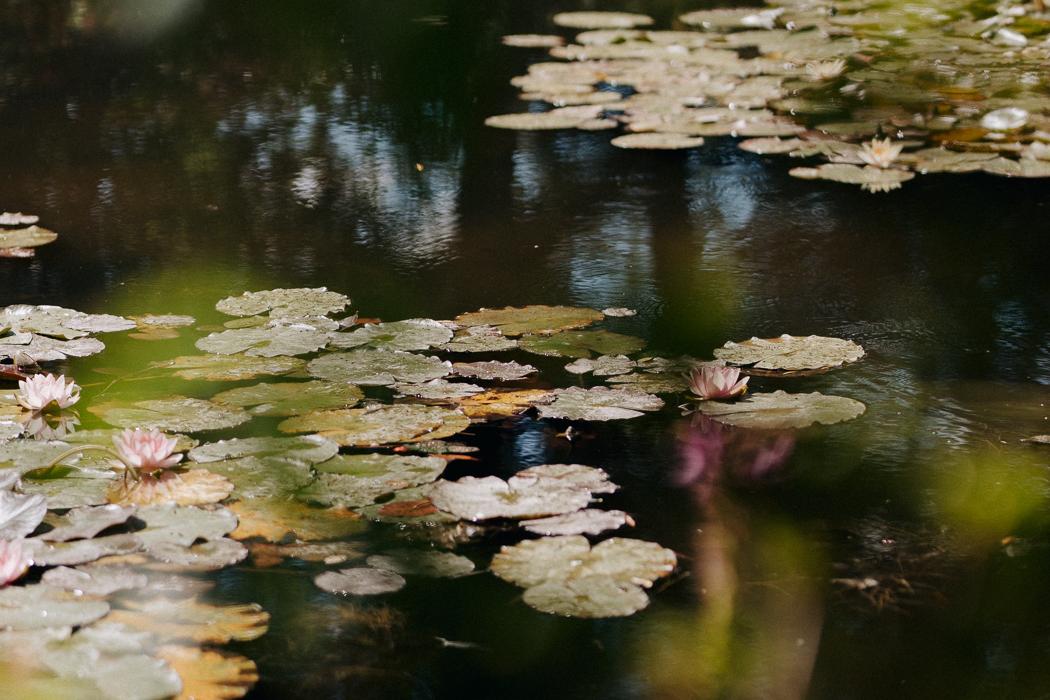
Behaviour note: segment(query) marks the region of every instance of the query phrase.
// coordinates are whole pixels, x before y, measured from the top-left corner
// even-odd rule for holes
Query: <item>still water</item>
[[[230,568],[217,575],[215,602],[259,602],[273,617],[261,640],[229,647],[256,661],[262,678],[249,697],[385,698],[1042,697],[1050,693],[1050,494],[1046,470],[1050,451],[1020,440],[1050,430],[1050,297],[1046,183],[974,175],[928,176],[884,196],[787,176],[791,163],[741,152],[730,138],[710,138],[704,148],[676,154],[613,149],[604,134],[511,132],[484,128],[484,117],[523,109],[510,80],[539,55],[499,45],[501,34],[550,31],[550,13],[566,9],[622,9],[649,13],[665,24],[697,3],[660,1],[623,3],[404,0],[399,2],[61,2],[0,4],[0,143],[4,152],[3,209],[35,213],[62,237],[31,260],[0,260],[0,303],[58,304],[89,312],[194,314],[201,323],[222,322],[214,301],[250,289],[324,286],[349,294],[362,317],[443,319],[484,306],[555,304],[638,309],[612,329],[646,338],[653,353],[706,357],[726,340],[786,333],[849,337],[866,348],[864,361],[845,370],[793,381],[790,390],[830,392],[864,401],[868,413],[854,422],[799,431],[783,464],[769,474],[748,468],[757,444],[733,443],[720,470],[690,470],[689,452],[706,438],[674,406],[638,420],[580,425],[576,440],[560,438],[566,422],[515,419],[473,427],[464,440],[481,448],[479,462],[453,462],[445,476],[511,474],[525,466],[562,461],[602,466],[623,489],[605,501],[634,515],[632,535],[678,551],[680,571],[655,587],[649,609],[623,620],[566,620],[538,613],[520,602],[521,591],[485,573],[450,581],[423,581],[377,601],[345,601],[313,587],[314,564]],[[115,373],[137,371],[151,361],[193,353],[193,332],[159,343],[109,335],[105,354],[68,365],[93,401]],[[504,536],[494,535],[459,549],[483,566]],[[360,539],[366,550],[398,540],[398,532],[374,528]],[[186,386],[128,385],[144,397]],[[755,390],[783,388],[773,380],[754,379]]]

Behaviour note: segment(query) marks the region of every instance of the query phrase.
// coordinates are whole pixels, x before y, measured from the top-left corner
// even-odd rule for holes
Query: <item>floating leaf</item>
[[[427,496],[429,485],[401,490],[394,493],[392,499],[357,510],[360,514],[371,520],[402,525],[410,525],[433,526],[458,522],[458,518],[450,514],[440,511]]]
[[[914,178],[914,173],[903,170],[870,166],[860,167],[848,164],[826,164],[815,167],[798,167],[790,170],[789,174],[795,177],[803,179],[820,179],[849,184],[861,185],[862,189],[873,193],[888,192],[900,188],[901,184]]]
[[[101,352],[106,348],[103,343],[93,338],[79,338],[71,340],[61,340],[28,333],[0,338],[0,358],[6,358],[21,364],[61,361],[69,357],[87,357]]]
[[[146,588],[148,581],[147,577],[134,569],[114,566],[89,565],[74,568],[63,566],[47,570],[42,577],[42,582],[47,585],[91,596],[104,597],[121,590],[130,590]]]
[[[156,598],[144,601],[126,601],[129,610],[114,610],[108,619],[135,629],[151,633],[164,640],[187,640],[202,644],[224,644],[230,641],[251,641],[260,637],[267,631],[269,615],[256,604],[216,606],[198,602],[194,600],[173,600],[165,598]]]
[[[245,408],[255,415],[284,417],[303,414],[311,411],[352,407],[364,397],[360,388],[350,384],[319,381],[272,383],[262,383],[251,386],[232,389],[216,394],[211,400],[218,404]]]
[[[406,404],[370,408],[315,412],[287,419],[277,426],[282,432],[315,432],[341,445],[366,447],[399,442],[437,439],[453,435],[469,427],[469,420],[463,413],[443,407]]]
[[[425,350],[448,342],[452,338],[453,334],[449,327],[437,321],[426,319],[411,319],[402,321],[374,324],[367,324],[348,333],[338,333],[331,336],[332,346],[340,348],[353,348],[364,347],[373,349],[410,351],[415,350]]]
[[[0,330],[6,330],[16,334],[30,332],[34,334],[67,340],[79,338],[95,333],[129,330],[135,327],[134,322],[122,317],[105,314],[89,314],[56,306],[47,306],[13,305],[0,309]]]
[[[291,544],[273,544],[266,542],[256,542],[251,545],[252,560],[255,566],[264,568],[280,564],[287,558],[292,558],[304,561],[323,562],[328,565],[340,564],[352,559],[364,558],[364,554],[353,544],[346,542],[324,542],[320,543],[298,542]]]
[[[314,507],[293,500],[260,498],[233,503],[230,507],[241,521],[231,536],[241,540],[258,537],[274,542],[281,542],[290,536],[305,541],[342,538],[360,531],[365,525],[359,516],[352,511],[338,508],[329,509]]]
[[[107,505],[109,489],[117,478],[116,473],[102,474],[95,472],[86,472],[74,469],[68,474],[59,478],[52,478],[39,480],[25,479],[20,489],[25,493],[44,496],[50,509],[62,509],[86,506]]]
[[[48,244],[56,240],[58,235],[50,230],[34,225],[26,228],[16,229],[0,230],[0,249],[19,248],[33,248]]]
[[[48,523],[54,528],[40,536],[41,540],[62,542],[77,539],[90,539],[107,528],[125,523],[137,510],[134,506],[105,505],[96,507],[77,507],[70,510],[64,515],[48,519]]]
[[[46,499],[38,495],[24,495],[15,493],[11,491],[0,491],[0,539],[9,540],[18,540],[32,533],[42,521],[47,511]]]
[[[477,521],[495,518],[535,518],[572,512],[586,507],[592,499],[592,485],[605,484],[600,491],[614,486],[605,481],[606,475],[602,470],[578,465],[556,465],[572,467],[574,478],[560,478],[539,472],[518,474],[505,481],[493,476],[481,478],[465,477],[457,481],[438,481],[429,491],[429,497],[435,506],[464,520]]]
[[[864,413],[865,405],[858,401],[844,397],[824,395],[816,392],[805,394],[790,394],[783,391],[749,394],[744,399],[732,402],[706,401],[698,403],[698,411],[720,422],[744,428],[782,429],[803,428],[816,423],[828,425],[854,419]]]
[[[626,355],[637,352],[645,346],[643,339],[603,330],[593,330],[589,331],[566,331],[547,336],[535,335],[526,335],[520,339],[521,349],[540,355],[585,358],[591,358],[594,354],[605,355]]]
[[[365,567],[358,567],[326,572],[320,574],[314,578],[315,584],[324,591],[341,595],[376,595],[395,592],[406,586],[406,580],[395,572]]]
[[[603,319],[602,313],[593,309],[577,307],[536,305],[519,308],[513,307],[506,307],[502,309],[484,309],[474,312],[460,315],[454,321],[462,327],[479,326],[489,326],[498,328],[504,336],[518,336],[526,334],[547,335],[563,330],[581,328],[588,326]]]
[[[211,334],[197,341],[195,346],[204,352],[222,355],[234,355],[242,352],[249,356],[267,357],[290,356],[312,353],[325,347],[330,340],[327,332],[313,329],[284,325],[273,325],[262,328],[233,329]]]
[[[451,401],[471,396],[483,392],[484,388],[477,385],[460,382],[450,382],[443,379],[435,379],[428,382],[417,384],[409,384],[399,383],[392,386],[399,397],[413,397],[436,401]]]
[[[566,371],[576,374],[592,373],[596,376],[612,376],[626,374],[636,367],[638,363],[623,355],[611,356],[603,355],[593,360],[581,358],[565,366]]]
[[[327,354],[310,362],[307,369],[312,376],[326,380],[368,386],[390,385],[398,382],[411,383],[420,383],[443,377],[451,373],[451,364],[434,357],[422,356],[400,351],[356,350],[352,352]]]
[[[622,135],[612,139],[611,144],[617,148],[628,149],[657,150],[679,150],[699,147],[704,144],[704,139],[700,137],[694,137],[673,133],[657,133],[635,133]]]
[[[567,616],[597,618],[630,615],[647,606],[648,598],[641,589],[650,587],[654,581],[672,572],[677,564],[675,554],[655,543],[623,538],[611,538],[592,547],[582,535],[528,540],[511,547],[504,546],[492,561],[491,570],[502,579],[527,589],[524,599],[526,603],[544,612]]]
[[[296,437],[270,437],[238,438],[205,444],[195,448],[188,454],[189,459],[201,463],[209,463],[245,457],[267,458],[274,457],[287,461],[308,466],[331,459],[338,453],[338,445],[319,436],[309,435]]]
[[[299,493],[301,499],[329,506],[333,505],[352,508],[368,506],[384,495],[399,490],[429,483],[439,478],[446,466],[445,460],[434,457],[370,454],[356,455],[340,455],[316,467],[321,473],[314,483]]]
[[[88,409],[112,425],[127,428],[157,429],[167,431],[192,432],[223,429],[239,425],[250,420],[251,416],[242,410],[216,404],[209,401],[178,396],[173,396],[166,399],[140,401],[128,404],[112,403],[95,404]]]
[[[247,557],[248,549],[239,542],[225,537],[188,546],[166,543],[157,544],[148,550],[152,558],[179,571],[190,571],[201,572],[218,570],[239,563]]]
[[[518,341],[504,336],[497,327],[486,326],[475,326],[466,328],[463,332],[456,335],[450,342],[440,348],[452,352],[464,353],[495,352],[510,350],[518,347]]]
[[[564,44],[564,40],[561,36],[555,35],[525,34],[518,34],[514,35],[507,35],[502,37],[502,43],[507,46],[525,48],[547,48]]]
[[[606,494],[615,492],[618,488],[615,484],[610,481],[607,473],[603,469],[577,464],[545,464],[527,468],[518,472],[515,476],[519,480],[529,478],[544,480],[549,487],[554,488],[586,489],[594,493]]]
[[[257,668],[253,661],[240,655],[232,655],[194,647],[168,645],[157,649],[157,656],[168,664],[178,675],[182,683],[182,690],[175,700],[232,700],[245,696],[259,679]]]
[[[496,418],[510,417],[521,413],[535,406],[549,403],[555,399],[554,391],[530,389],[531,390],[514,390],[510,391],[494,390],[475,395],[458,402],[459,407],[471,420],[484,420]]]
[[[786,334],[776,338],[766,339],[753,338],[739,343],[731,341],[714,351],[715,357],[730,364],[762,370],[796,371],[801,370],[826,370],[859,360],[865,353],[861,346],[849,340],[818,336],[795,337]]]
[[[484,124],[489,127],[513,130],[530,131],[553,130],[574,128],[594,117],[589,114],[583,114],[577,111],[562,111],[566,109],[576,110],[571,107],[542,112],[513,113],[491,116],[485,119]]]
[[[110,502],[129,505],[144,506],[167,503],[174,503],[182,506],[215,504],[230,496],[234,489],[234,484],[222,475],[203,469],[192,469],[184,472],[164,471],[157,476],[147,475],[137,481],[115,484],[109,495]]]
[[[256,499],[287,498],[313,480],[313,473],[308,462],[280,457],[257,457],[250,456],[209,463],[209,470],[221,475],[233,485],[233,496],[242,500],[252,501]]]
[[[168,329],[191,326],[197,322],[193,316],[165,314],[167,315],[144,314],[146,315],[128,317],[141,329],[148,329],[161,328]]]
[[[205,508],[190,506],[178,506],[170,504],[154,505],[140,508],[135,517],[145,522],[147,528],[136,532],[135,536],[148,548],[161,543],[172,543],[188,546],[199,540],[211,540],[220,538],[233,531],[237,526],[237,519],[231,510],[224,508]]]
[[[88,600],[63,590],[40,584],[24,586],[0,588],[0,629],[15,630],[30,630],[51,627],[73,627],[88,624],[106,615],[109,610],[109,604],[96,600]]]
[[[70,542],[48,543],[35,539],[24,541],[33,545],[32,556],[35,565],[52,566],[63,565],[70,566],[92,562],[106,556],[133,554],[143,549],[143,543],[136,534],[119,534]]]
[[[448,552],[430,551],[420,551],[408,549],[397,549],[374,555],[368,557],[367,562],[370,567],[391,571],[406,576],[414,575],[445,578],[455,578],[471,574],[476,569],[471,559]]]
[[[324,315],[341,311],[350,301],[347,296],[321,288],[278,289],[254,292],[246,292],[241,295],[226,298],[216,303],[216,309],[224,314],[241,317],[267,313],[276,318],[295,317],[307,317],[313,315]]]
[[[654,411],[663,407],[664,402],[656,396],[627,389],[612,389],[605,387],[595,387],[588,389],[574,387],[555,391],[555,399],[552,403],[539,406],[540,417],[549,418],[563,418],[571,420],[586,420],[599,421],[634,418],[643,415],[643,411]]]
[[[523,527],[530,532],[544,536],[597,535],[608,530],[615,530],[627,524],[633,524],[632,520],[624,511],[614,510],[586,509],[558,516],[532,520],[523,523]]]
[[[527,376],[538,371],[533,365],[523,365],[516,362],[507,362],[489,361],[487,362],[461,363],[453,363],[453,373],[458,376],[478,378],[484,380],[514,381],[522,379]]]
[[[280,357],[266,358],[237,355],[226,356],[218,355],[199,355],[195,356],[182,356],[169,360],[151,363],[150,368],[169,369],[176,370],[173,375],[188,380],[222,381],[240,381],[268,375],[284,375],[305,368],[306,364],[304,360],[292,357]]]
[[[580,12],[563,12],[555,14],[552,20],[557,26],[580,29],[629,29],[635,27],[652,25],[654,21],[651,17],[642,14],[619,12],[582,11]]]
[[[39,216],[30,214],[24,214],[21,212],[4,212],[0,214],[0,226],[10,227],[11,226],[19,226],[36,224],[39,220]]]

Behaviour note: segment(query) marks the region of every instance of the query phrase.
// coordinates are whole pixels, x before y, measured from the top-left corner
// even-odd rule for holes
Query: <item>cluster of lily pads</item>
[[[627,130],[611,142],[620,148],[679,149],[699,147],[710,136],[747,137],[738,147],[756,153],[820,159],[825,163],[791,169],[792,176],[856,184],[871,192],[891,191],[920,173],[977,171],[1016,177],[1050,177],[1050,105],[1044,68],[1050,56],[1050,15],[1041,2],[992,4],[946,0],[920,5],[881,4],[871,0],[768,0],[765,7],[703,9],[682,15],[673,30],[654,30],[651,16],[617,12],[567,12],[553,16],[556,26],[584,30],[569,44],[559,35],[512,35],[503,38],[506,45],[547,49],[554,61],[538,62],[510,82],[522,91],[522,99],[553,108],[489,117],[488,126],[511,129]]]
[[[676,569],[675,553],[653,542],[615,536],[592,545],[590,539],[635,523],[626,512],[596,506],[618,488],[599,467],[574,464],[538,464],[504,479],[491,475],[442,479],[448,462],[471,457],[477,448],[447,440],[476,424],[525,414],[566,421],[630,420],[664,408],[663,395],[694,394],[696,410],[730,426],[788,429],[852,419],[864,411],[863,404],[843,397],[779,392],[740,395],[748,382],[737,375],[793,376],[826,370],[859,359],[864,351],[852,341],[814,336],[726,343],[713,362],[643,355],[643,340],[595,326],[607,318],[631,315],[631,310],[549,306],[477,310],[449,320],[364,321],[353,315],[338,318],[350,302],[344,295],[321,288],[250,292],[218,301],[217,310],[233,318],[196,342],[202,353],[154,362],[147,371],[193,381],[242,383],[207,397],[163,395],[149,400],[96,400],[86,409],[113,428],[82,430],[73,422],[61,433],[28,429],[43,414],[62,416],[80,399],[79,387],[63,377],[36,374],[22,380],[18,390],[0,392],[0,541],[0,627],[0,650],[25,649],[50,672],[95,685],[106,695],[126,667],[139,663],[143,691],[120,697],[159,697],[210,673],[199,665],[220,664],[232,674],[216,676],[225,697],[237,697],[249,688],[256,672],[250,660],[199,647],[261,635],[267,618],[257,606],[213,606],[197,599],[210,583],[196,576],[251,560],[260,567],[295,558],[324,568],[313,579],[319,588],[341,595],[374,595],[399,590],[413,576],[459,576],[475,573],[475,561],[452,551],[464,541],[517,531],[522,539],[493,556],[491,572],[525,590],[524,603],[544,612],[580,618],[631,615],[648,605],[647,587]],[[44,306],[0,309],[9,342],[0,349],[18,375],[36,364],[103,348],[90,334],[128,330],[148,339],[152,330],[195,323],[190,317],[144,316],[135,320]],[[350,539],[372,524],[393,524],[414,546],[369,554]],[[196,435],[245,425],[254,420],[274,420],[281,435],[200,442]],[[500,357],[504,352],[563,358],[567,388],[526,362]],[[106,660],[86,669],[86,658]]]
[[[0,216],[0,258],[29,258],[34,257],[36,248],[50,243],[57,239],[57,233],[36,225],[39,220],[39,216],[24,214],[17,212],[2,212]]]

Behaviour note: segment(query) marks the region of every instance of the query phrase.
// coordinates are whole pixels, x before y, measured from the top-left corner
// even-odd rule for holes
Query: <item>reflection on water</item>
[[[636,619],[596,623],[546,618],[519,603],[518,592],[486,575],[410,588],[383,603],[350,604],[321,593],[294,564],[265,570],[235,568],[217,576],[217,600],[258,600],[274,617],[270,634],[237,650],[257,660],[262,676],[258,698],[312,691],[323,697],[533,697],[1021,697],[1046,692],[1048,530],[1045,449],[1017,441],[1050,430],[1050,301],[1046,286],[1045,185],[975,176],[927,177],[901,192],[879,197],[786,176],[790,163],[750,155],[717,138],[690,154],[619,152],[602,135],[517,133],[483,129],[484,116],[518,109],[516,91],[506,82],[529,63],[529,54],[499,46],[500,34],[548,29],[547,15],[574,3],[340,2],[77,2],[0,4],[2,98],[0,132],[7,168],[3,208],[39,213],[62,237],[31,260],[0,260],[0,303],[56,303],[88,311],[188,313],[213,323],[213,300],[251,288],[322,285],[347,292],[368,316],[444,318],[477,307],[546,302],[637,308],[639,316],[615,321],[612,329],[646,336],[654,352],[705,355],[726,340],[783,333],[847,336],[866,346],[869,356],[849,370],[795,381],[790,389],[843,394],[866,402],[869,413],[852,423],[790,435],[762,435],[666,414],[613,425],[584,426],[568,441],[563,426],[526,419],[480,427],[470,437],[482,457],[459,472],[503,474],[546,461],[603,465],[624,488],[607,502],[634,515],[637,537],[658,540],[682,554],[683,570]],[[193,332],[153,344],[115,338],[106,353],[73,366],[96,398],[110,391],[111,373],[192,351]],[[623,5],[667,18],[694,6],[654,0]],[[144,381],[122,383],[124,395],[147,397],[177,388]],[[781,388],[775,381],[754,378],[753,391]]]

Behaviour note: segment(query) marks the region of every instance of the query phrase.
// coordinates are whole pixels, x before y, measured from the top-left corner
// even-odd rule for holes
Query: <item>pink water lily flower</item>
[[[0,587],[5,586],[21,577],[28,569],[31,562],[23,549],[21,541],[17,540],[0,540]]]
[[[889,168],[900,154],[904,145],[900,143],[894,143],[888,138],[881,140],[873,138],[871,142],[863,143],[858,153],[858,157],[868,165],[880,168]]]
[[[176,439],[167,437],[157,429],[146,431],[137,429],[126,429],[112,439],[122,463],[136,472],[148,473],[173,467],[181,461],[182,455],[173,453],[177,443]]]
[[[690,391],[702,400],[708,400],[730,398],[742,394],[746,391],[749,377],[740,378],[740,368],[726,366],[721,362],[711,362],[702,364],[692,369],[689,378]]]
[[[78,402],[80,398],[80,387],[63,375],[55,376],[51,374],[45,375],[35,375],[18,383],[19,389],[16,395],[19,404],[25,408],[34,412],[40,412],[49,408],[53,405],[60,409],[64,409]]]

